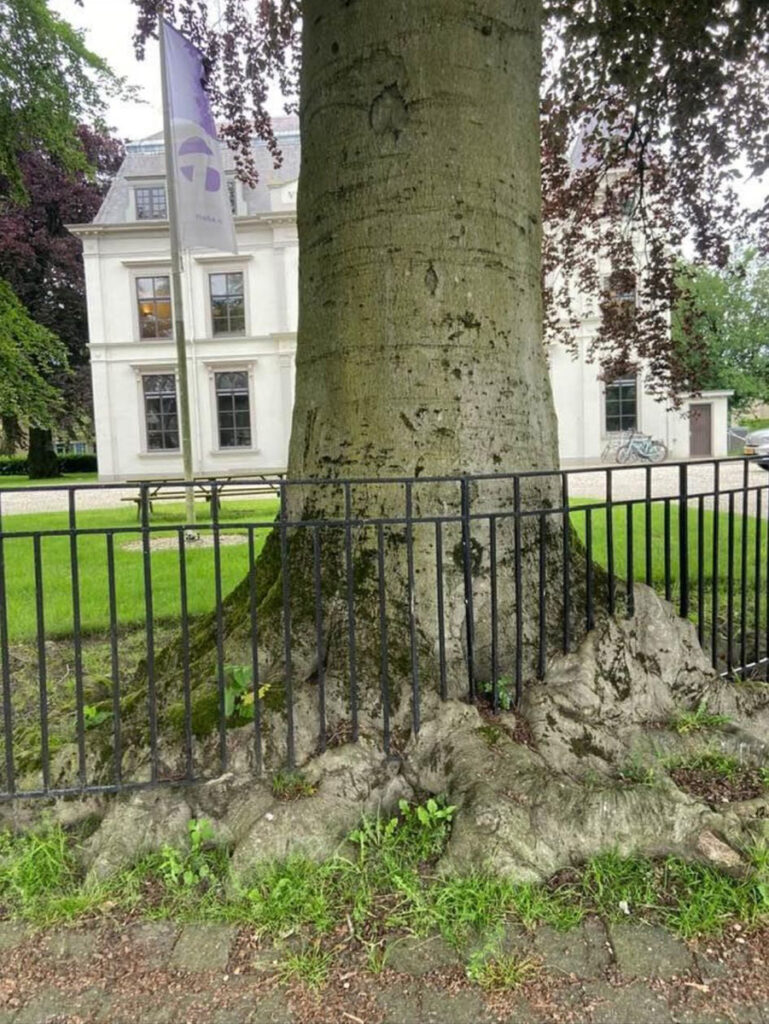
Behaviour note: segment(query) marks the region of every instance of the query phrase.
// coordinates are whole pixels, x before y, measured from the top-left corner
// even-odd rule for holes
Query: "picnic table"
[[[221,501],[224,496],[258,496],[278,493],[278,482],[286,477],[285,470],[271,470],[243,475],[235,475],[193,481],[188,485],[178,478],[137,482],[139,489],[138,494],[121,498],[121,501],[136,503],[137,519],[141,519],[142,507],[146,501],[148,515],[152,515],[155,501],[183,501],[187,495],[188,487],[192,486],[196,498],[202,497],[210,504],[215,498],[217,512],[221,507]]]

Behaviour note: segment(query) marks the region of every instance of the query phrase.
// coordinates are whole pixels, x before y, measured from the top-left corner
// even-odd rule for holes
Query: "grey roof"
[[[94,221],[98,224],[116,224],[128,222],[130,206],[130,189],[140,182],[136,179],[163,180],[165,175],[163,132],[139,141],[130,143],[126,146],[126,157]],[[299,124],[296,117],[273,118],[273,123],[283,160],[282,165],[276,169],[273,164],[273,159],[265,144],[260,139],[253,142],[254,159],[259,180],[255,188],[243,186],[243,194],[249,216],[271,211],[270,186],[294,181],[299,177],[300,155]],[[225,170],[231,172],[235,169],[235,156],[226,145],[222,145]]]

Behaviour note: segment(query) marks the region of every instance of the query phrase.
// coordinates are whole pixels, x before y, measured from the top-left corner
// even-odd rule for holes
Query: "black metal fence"
[[[405,732],[419,729],[424,699],[462,696],[494,710],[516,705],[529,679],[545,675],[551,659],[572,649],[602,612],[632,614],[636,585],[644,582],[669,599],[695,625],[701,644],[723,676],[769,680],[769,472],[741,459],[443,478],[327,481],[268,481],[272,495],[254,494],[266,481],[197,481],[198,523],[185,525],[179,483],[3,489],[0,493],[0,670],[2,678],[0,800],[113,792],[162,784],[182,784],[244,766],[258,773],[282,760],[290,766],[314,750],[376,731],[388,750],[397,750]]]

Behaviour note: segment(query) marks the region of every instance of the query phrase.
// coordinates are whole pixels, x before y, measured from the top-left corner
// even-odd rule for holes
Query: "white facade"
[[[193,436],[193,463],[196,476],[225,476],[278,471],[286,468],[293,397],[298,295],[298,252],[296,222],[296,181],[298,173],[298,134],[290,121],[280,135],[285,164],[276,173],[263,146],[256,152],[261,181],[254,190],[240,184],[229,167],[235,195],[238,256],[200,252],[184,253],[183,293]],[[175,410],[152,395],[154,386],[166,387],[175,373],[176,349],[169,323],[170,245],[166,218],[139,219],[138,214],[159,212],[136,207],[147,195],[136,190],[163,187],[163,144],[150,140],[132,147],[94,224],[72,228],[81,237],[84,249],[99,477],[105,481],[176,478],[183,474]],[[212,291],[221,280],[236,281],[243,296],[234,330],[214,328]],[[216,393],[222,381],[236,380],[246,385],[238,407],[240,429],[236,437],[220,407],[233,399]],[[154,287],[161,298],[142,300]]]
[[[298,290],[298,251],[296,221],[296,184],[299,168],[299,138],[295,119],[283,119],[277,125],[284,165],[276,172],[264,145],[254,146],[260,182],[253,190],[235,181],[231,154],[225,154],[235,207],[239,254],[186,253],[183,284],[193,431],[193,463],[196,476],[225,476],[278,471],[286,468],[293,400]],[[183,475],[173,394],[176,352],[170,325],[168,224],[164,214],[163,140],[152,139],[133,145],[94,223],[71,229],[81,237],[84,248],[99,477],[106,481],[174,478]],[[587,359],[590,339],[600,326],[587,299],[576,357],[557,345],[549,353],[563,462],[596,461],[616,432],[620,400],[601,379],[598,366]],[[726,454],[728,392],[708,392],[673,412],[644,392],[642,371],[622,391],[621,423],[665,441],[671,458]],[[696,419],[689,418],[689,404],[700,407]],[[214,322],[214,302],[218,312],[231,311]],[[695,419],[699,429],[692,448]]]

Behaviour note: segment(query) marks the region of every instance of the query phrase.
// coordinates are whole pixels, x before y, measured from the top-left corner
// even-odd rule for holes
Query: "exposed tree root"
[[[634,620],[606,620],[584,640],[578,652],[554,662],[544,682],[529,685],[522,710],[530,727],[536,749],[514,741],[516,715],[500,715],[499,725],[489,725],[476,708],[459,701],[426,700],[421,733],[409,740],[399,758],[387,758],[373,738],[342,746],[311,759],[302,771],[314,794],[288,803],[276,799],[268,782],[256,782],[243,770],[185,791],[147,793],[111,804],[85,855],[92,875],[106,875],[159,842],[182,840],[188,818],[208,817],[232,848],[235,874],[244,876],[257,861],[299,853],[314,858],[325,858],[339,848],[362,814],[393,810],[400,798],[443,793],[457,809],[452,835],[441,865],[445,869],[485,868],[521,880],[537,880],[610,849],[626,855],[674,855],[708,861],[735,873],[746,869],[741,850],[767,835],[769,799],[759,798],[713,809],[679,789],[665,772],[662,758],[688,751],[718,749],[756,768],[766,763],[769,737],[769,698],[766,687],[741,687],[718,680],[697,645],[694,629],[649,589],[638,587]],[[725,726],[682,737],[668,727],[674,713],[704,700],[730,721]],[[655,775],[641,778],[625,770],[629,764],[656,767]]]

